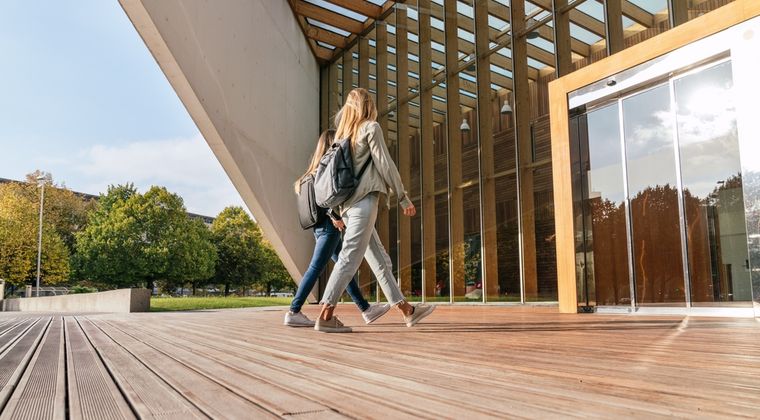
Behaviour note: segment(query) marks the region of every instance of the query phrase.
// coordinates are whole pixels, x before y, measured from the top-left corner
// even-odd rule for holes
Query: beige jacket
[[[377,192],[389,195],[395,194],[399,200],[401,207],[405,209],[412,205],[403,186],[397,167],[392,159],[385,143],[381,128],[377,122],[367,121],[359,128],[359,137],[355,142],[352,150],[354,170],[357,175],[367,160],[371,158],[371,162],[365,171],[355,192],[340,208],[342,213],[370,193]]]

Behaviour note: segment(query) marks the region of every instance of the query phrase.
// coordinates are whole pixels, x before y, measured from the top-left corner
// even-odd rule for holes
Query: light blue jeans
[[[321,303],[332,305],[336,305],[342,293],[357,271],[363,259],[366,260],[377,280],[387,300],[391,305],[395,305],[405,300],[397,281],[392,272],[392,263],[379,238],[374,226],[378,211],[378,194],[372,192],[346,210],[343,219],[346,226],[343,241],[343,247],[328,281]]]

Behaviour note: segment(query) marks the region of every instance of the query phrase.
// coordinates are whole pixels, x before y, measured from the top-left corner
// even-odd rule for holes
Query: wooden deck
[[[181,418],[352,418],[601,417],[760,417],[760,323],[752,319],[579,315],[559,315],[548,309],[442,306],[421,326],[409,329],[400,324],[400,316],[392,311],[376,325],[355,327],[355,334],[331,335],[281,326],[283,309],[71,316],[0,313],[0,418],[52,419]],[[337,312],[350,325],[361,325],[354,307],[341,306]],[[307,314],[316,315],[316,307],[307,307]]]

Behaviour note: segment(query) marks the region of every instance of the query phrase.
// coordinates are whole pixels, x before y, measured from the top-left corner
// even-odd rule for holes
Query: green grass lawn
[[[158,312],[165,311],[181,311],[207,309],[241,308],[252,307],[278,306],[289,305],[292,298],[288,297],[152,297],[149,310]]]

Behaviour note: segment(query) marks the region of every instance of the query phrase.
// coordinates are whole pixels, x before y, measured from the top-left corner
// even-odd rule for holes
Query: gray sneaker
[[[366,311],[362,312],[362,316],[366,324],[371,324],[389,311],[390,305],[386,303],[385,304],[378,303],[371,305]]]
[[[315,322],[309,319],[301,312],[295,313],[288,311],[285,315],[284,321],[284,325],[292,327],[313,327],[315,324]]]
[[[322,320],[320,316],[317,320],[313,328],[317,331],[328,333],[348,333],[353,332],[351,328],[343,325],[341,321],[335,316],[332,316],[330,320],[326,321]]]
[[[414,311],[411,315],[407,316],[405,314],[404,319],[407,327],[411,327],[413,326],[433,312],[436,306],[430,306],[422,304],[413,305]]]

